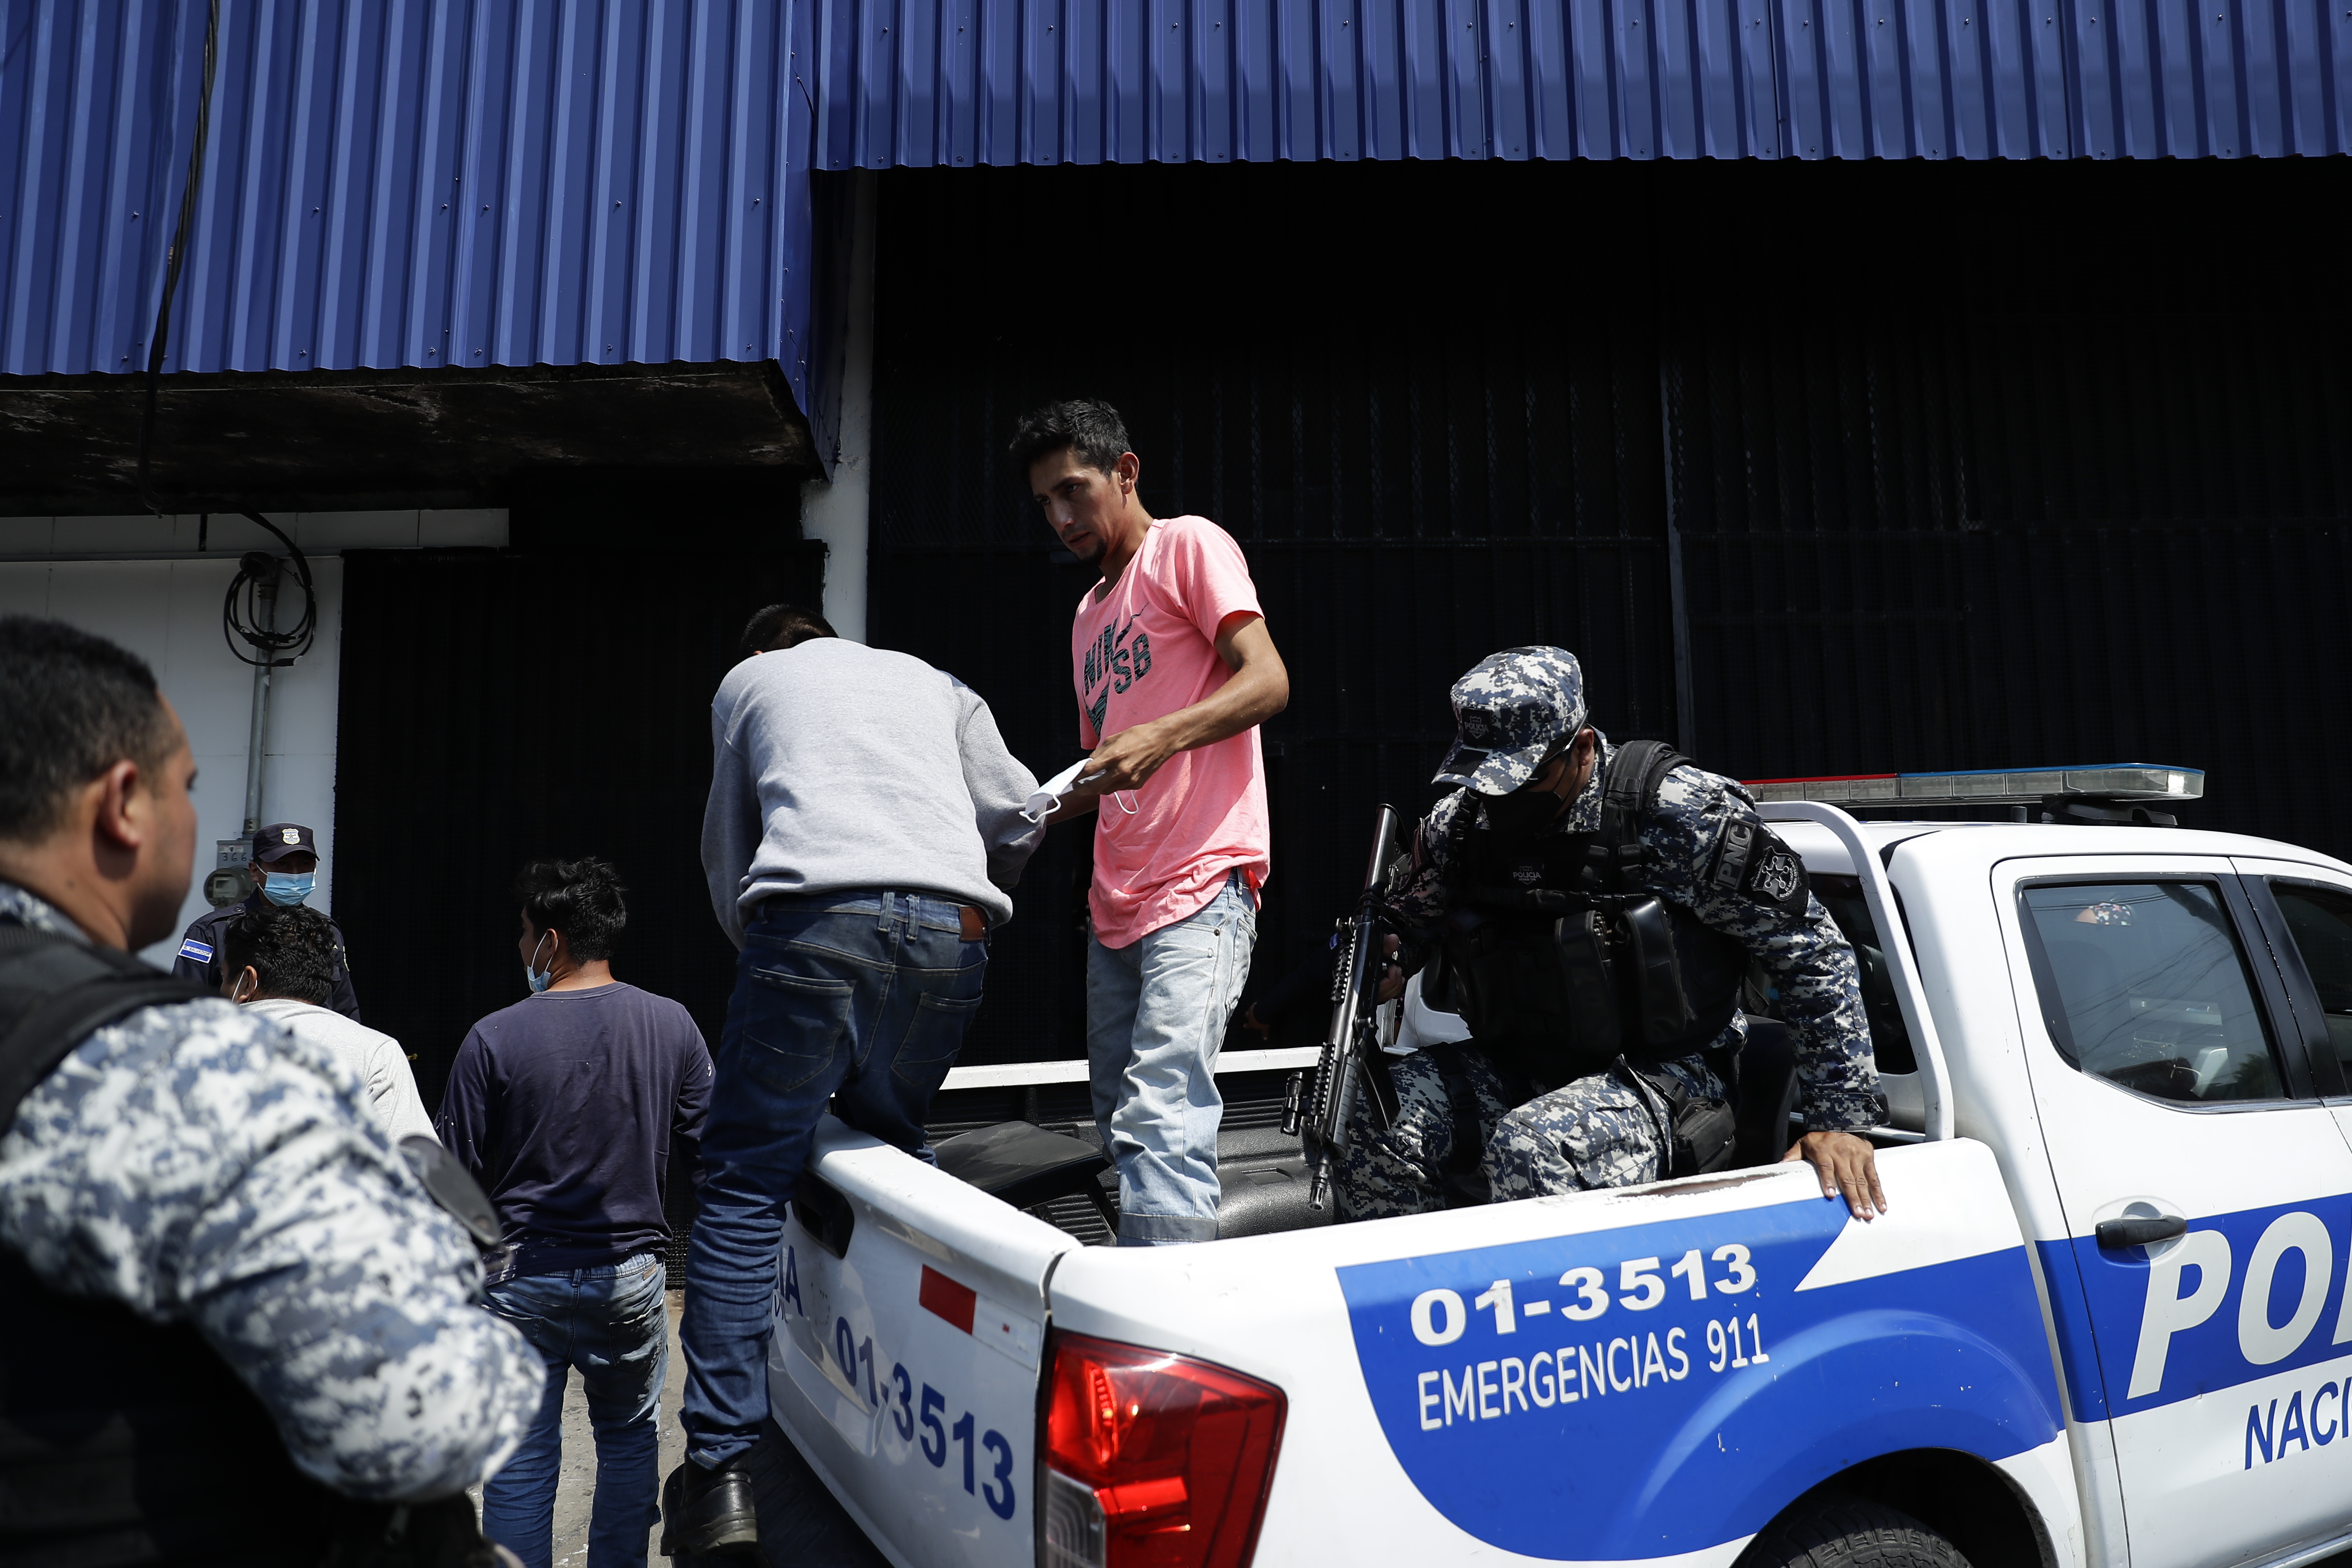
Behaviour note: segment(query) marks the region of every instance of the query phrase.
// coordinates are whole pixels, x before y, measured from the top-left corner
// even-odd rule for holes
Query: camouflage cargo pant
[[[1477,1164],[1497,1202],[1580,1190],[1630,1185],[1656,1179],[1661,1171],[1659,1121],[1631,1086],[1607,1072],[1585,1077],[1512,1107],[1501,1079],[1481,1051],[1461,1049],[1455,1076],[1472,1094],[1484,1152]],[[1444,1207],[1444,1177],[1455,1151],[1458,1121],[1438,1051],[1455,1048],[1438,1047],[1390,1060],[1401,1106],[1394,1123],[1383,1132],[1372,1129],[1367,1096],[1359,1096],[1349,1150],[1337,1164],[1337,1215],[1342,1222],[1435,1211]],[[1692,1056],[1650,1069],[1680,1081],[1695,1099],[1727,1099],[1725,1086],[1701,1057]]]

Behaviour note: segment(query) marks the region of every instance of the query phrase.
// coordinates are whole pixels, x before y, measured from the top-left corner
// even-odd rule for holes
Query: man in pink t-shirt
[[[1087,973],[1089,1081],[1097,1124],[1119,1170],[1121,1245],[1168,1245],[1216,1239],[1219,1193],[1215,1150],[1223,1104],[1214,1080],[1214,1061],[1249,968],[1259,889],[1269,872],[1268,816],[1257,725],[1285,707],[1289,689],[1239,545],[1213,523],[1195,516],[1154,520],[1136,493],[1139,464],[1115,409],[1084,399],[1041,408],[1023,419],[1010,450],[1062,544],[1103,574],[1077,604],[1071,645],[1080,738],[1092,758],[1060,814],[1097,816]]]

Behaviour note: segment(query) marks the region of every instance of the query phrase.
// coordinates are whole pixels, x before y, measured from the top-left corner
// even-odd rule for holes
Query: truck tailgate
[[[785,1232],[769,1367],[772,1414],[876,1544],[900,1566],[1034,1563],[1035,1427],[1047,1277],[1057,1256],[1080,1246],[1072,1237],[827,1117],[819,1126],[810,1169],[822,1185],[803,1188]]]

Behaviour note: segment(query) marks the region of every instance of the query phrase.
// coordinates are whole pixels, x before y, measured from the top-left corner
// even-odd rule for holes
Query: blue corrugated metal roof
[[[208,156],[166,369],[234,371],[780,360],[809,408],[814,100],[793,83],[788,12],[767,0],[230,0],[224,5]],[[194,128],[206,9],[204,0],[0,0],[0,374],[124,372],[142,367]]]
[[[231,371],[779,360],[829,451],[811,171],[909,165],[1433,158],[2226,156],[2342,153],[2352,142],[2352,10],[2337,0],[226,0],[211,144],[167,369]],[[127,372],[142,366],[194,119],[205,0],[0,0],[0,374]]]
[[[821,7],[821,167],[1429,158],[1876,157],[1953,158],[2226,156],[2342,153],[2352,142],[2352,10],[2327,0],[807,0]]]

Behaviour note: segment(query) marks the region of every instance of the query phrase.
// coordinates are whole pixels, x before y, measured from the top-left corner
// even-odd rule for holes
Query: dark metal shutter
[[[1265,728],[1275,860],[1253,971],[1253,992],[1321,948],[1331,920],[1354,895],[1377,802],[1416,815],[1436,797],[1429,781],[1451,732],[1445,686],[1494,648],[1545,641],[1576,648],[1590,674],[1600,720],[1615,736],[1672,733],[1656,362],[1647,313],[1587,321],[1571,297],[1539,287],[1540,258],[1503,265],[1507,285],[1464,277],[1427,236],[1400,266],[1439,268],[1422,279],[1439,308],[1421,310],[1375,275],[1280,276],[1321,267],[1365,221],[1354,204],[1366,194],[1461,192],[1464,170],[1412,165],[1370,169],[1054,171],[888,175],[882,182],[871,620],[875,637],[952,670],[988,699],[1012,747],[1043,774],[1079,754],[1067,648],[1072,614],[1096,574],[1049,561],[1055,545],[1003,453],[1019,413],[1045,399],[1090,392],[1118,405],[1143,459],[1142,493],[1156,516],[1206,515],[1241,542],[1293,685],[1289,710]],[[998,945],[967,1062],[1082,1055],[1084,900],[1088,829],[1057,829],[1015,895],[1020,912]],[[1130,211],[1150,233],[1117,279],[1057,271],[1031,219],[1041,211],[1100,217]],[[1644,289],[1629,258],[1621,282]]]
[[[1153,510],[1207,514],[1242,540],[1294,683],[1291,710],[1268,726],[1276,868],[1254,970],[1254,991],[1315,949],[1352,889],[1374,801],[1419,809],[1447,731],[1446,686],[1480,656],[1517,642],[1558,642],[1583,658],[1598,721],[1614,737],[1688,735],[1704,764],[1737,777],[2143,759],[2206,766],[2212,797],[2184,818],[2342,852],[2351,748],[2334,715],[2332,631],[2352,577],[2352,349],[2328,233],[2340,163],[2292,160],[2195,163],[1429,163],[902,172],[882,176],[872,622],[877,637],[955,669],[991,700],[1015,751],[1042,770],[1076,754],[1066,639],[1087,573],[1046,563],[1052,543],[1001,455],[1019,413],[1050,397],[1103,395],[1127,416]],[[967,1060],[1079,1055],[1082,844],[1062,839],[1024,882]],[[1666,542],[1671,468],[1695,702],[1678,715]]]
[[[731,986],[735,952],[711,916],[698,846],[710,774],[709,701],[751,612],[777,599],[815,603],[822,594],[823,547],[793,542],[708,563],[680,554],[372,551],[346,556],[337,782],[336,903],[366,1022],[397,1037],[414,1057],[424,1103],[436,1109],[449,1064],[475,1020],[523,997],[512,879],[524,862],[543,856],[599,855],[617,866],[627,891],[628,923],[613,964],[619,979],[679,1001],[715,1044]]]

